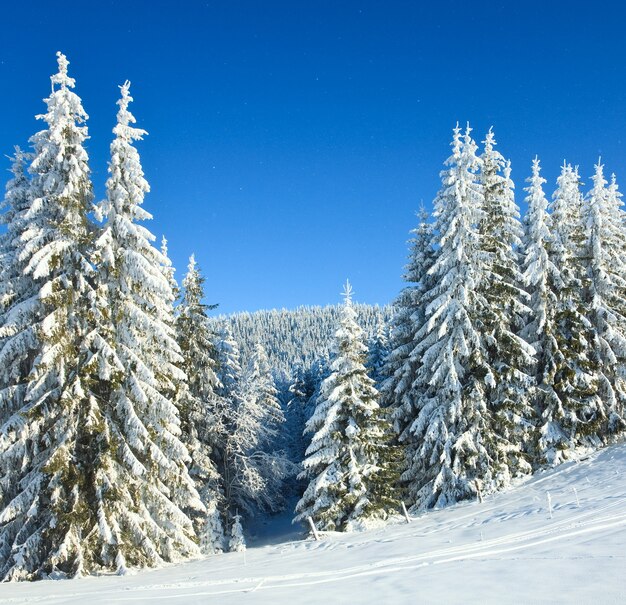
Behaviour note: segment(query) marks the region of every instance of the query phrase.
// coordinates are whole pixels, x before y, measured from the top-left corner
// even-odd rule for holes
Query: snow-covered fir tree
[[[586,212],[587,217],[589,281],[591,309],[589,315],[595,329],[597,354],[599,362],[599,394],[604,406],[603,414],[606,424],[599,430],[602,438],[620,431],[626,426],[624,415],[626,396],[626,246],[621,196],[614,177],[609,189],[603,174],[603,166],[598,162],[592,179],[593,186],[588,196]]]
[[[151,566],[199,553],[192,523],[188,515],[203,515],[205,510],[186,467],[190,457],[181,439],[180,419],[173,397],[186,376],[178,366],[183,362],[175,337],[172,315],[173,294],[170,282],[162,269],[166,261],[152,243],[155,238],[140,222],[152,217],[143,207],[144,198],[149,189],[134,142],[145,136],[145,131],[134,127],[135,119],[129,110],[130,85],[127,81],[122,87],[111,153],[105,200],[97,206],[97,217],[106,220],[97,242],[94,257],[98,270],[99,295],[98,301],[103,319],[100,330],[104,344],[96,342],[102,352],[98,369],[103,405],[100,419],[100,438],[104,453],[92,480],[96,492],[93,506],[98,516],[97,552],[99,565],[123,572],[127,566]]]
[[[371,517],[385,517],[397,507],[394,492],[394,459],[396,452],[388,443],[390,436],[390,427],[378,403],[378,394],[373,381],[367,374],[365,364],[367,351],[362,330],[356,322],[356,314],[351,301],[351,287],[347,282],[345,292],[345,303],[339,327],[336,333],[336,355],[331,365],[331,375],[324,381],[314,415],[307,423],[306,430],[314,435],[306,453],[301,478],[310,480],[308,486],[296,507],[296,522],[312,517],[319,528],[326,530],[349,530],[365,519]]]
[[[589,304],[589,278],[585,256],[587,252],[582,196],[579,185],[580,180],[577,170],[565,163],[557,180],[557,188],[553,195],[549,220],[551,236],[548,252],[552,265],[560,269],[560,283],[556,285],[555,334],[559,355],[552,358],[559,364],[554,370],[553,387],[557,397],[546,400],[547,408],[539,410],[540,418],[538,453],[541,460],[550,464],[557,464],[568,457],[572,449],[579,445],[595,447],[601,442],[598,434],[605,417],[603,404],[598,393],[599,384],[598,361],[593,344],[596,337],[594,328],[587,316]]]
[[[214,335],[209,326],[206,310],[211,307],[203,303],[204,293],[203,278],[192,255],[189,261],[188,270],[183,280],[183,292],[181,301],[177,308],[176,333],[183,360],[182,367],[188,379],[179,387],[176,401],[181,417],[182,437],[191,457],[190,472],[209,515],[198,523],[197,533],[202,536],[202,545],[205,553],[219,552],[223,549],[224,535],[216,497],[221,492],[220,479],[213,457],[219,436],[214,434],[219,428],[219,416],[222,405],[216,392],[220,385],[216,372],[217,366],[217,353],[214,341]]]
[[[238,387],[242,377],[241,356],[239,346],[236,340],[233,338],[232,333],[228,325],[224,325],[218,334],[216,346],[217,350],[217,362],[218,376],[220,385],[216,391],[225,398],[233,399],[238,391]]]
[[[242,552],[246,550],[246,545],[241,522],[241,516],[235,513],[231,527],[231,533],[228,546],[230,552]]]
[[[423,297],[428,288],[428,273],[434,260],[433,231],[429,215],[423,207],[418,214],[419,222],[418,227],[412,231],[413,237],[410,241],[410,250],[408,262],[403,278],[409,285],[403,289],[394,304],[394,314],[390,323],[390,350],[385,362],[382,372],[385,377],[381,387],[381,397],[383,404],[391,409],[394,429],[402,441],[410,435],[403,435],[412,423],[417,413],[415,405],[419,398],[416,379],[421,362],[421,351],[415,351],[416,336],[424,326],[426,306]]]
[[[560,401],[555,389],[555,378],[557,371],[563,364],[563,355],[559,348],[557,318],[557,293],[564,287],[560,269],[552,261],[549,252],[552,246],[552,238],[548,227],[549,219],[547,212],[548,202],[543,189],[546,180],[541,176],[539,158],[534,158],[532,166],[532,174],[527,180],[528,185],[525,189],[527,196],[525,200],[528,206],[528,211],[525,217],[523,277],[525,286],[530,296],[529,306],[530,311],[521,334],[535,350],[535,362],[533,366],[534,384],[533,392],[534,408],[538,416],[535,421],[541,426],[543,441],[540,454],[538,448],[538,440],[541,436],[537,431],[529,444],[533,460],[537,463],[545,462],[546,437],[552,434],[558,438],[553,444],[566,445],[560,438],[561,431],[552,431],[551,424],[546,425],[543,416],[546,410],[551,410],[560,405]]]
[[[480,180],[482,187],[483,213],[478,226],[479,236],[479,278],[478,287],[482,307],[479,312],[482,346],[493,382],[488,385],[487,395],[493,423],[484,439],[491,441],[489,448],[493,463],[494,480],[497,487],[508,486],[512,477],[528,474],[532,469],[524,451],[524,445],[530,442],[533,431],[532,387],[534,382],[531,376],[535,350],[518,334],[524,323],[524,317],[529,309],[526,305],[527,295],[524,290],[518,250],[521,246],[523,231],[518,207],[515,203],[513,185],[510,176],[510,165],[495,148],[496,144],[494,133],[491,129],[486,136],[481,162]]]
[[[446,162],[447,169],[441,172],[442,188],[435,200],[435,259],[428,273],[428,289],[422,298],[426,311],[425,322],[416,337],[416,346],[412,355],[422,362],[415,380],[417,392],[414,418],[400,438],[406,449],[408,466],[401,478],[412,504],[419,508],[441,507],[494,488],[492,461],[489,450],[491,415],[486,396],[486,388],[495,386],[495,381],[486,362],[477,314],[485,304],[478,291],[479,239],[477,227],[484,215],[482,189],[477,176],[480,164],[468,127],[463,137],[458,126],[454,130],[452,154]]]
[[[52,93],[46,100],[47,112],[37,117],[46,123],[46,128],[31,138],[34,150],[30,171],[32,175],[31,202],[23,218],[28,224],[21,234],[14,272],[22,266],[24,273],[32,279],[37,294],[18,303],[22,309],[10,312],[12,325],[8,328],[13,336],[3,347],[12,346],[20,339],[14,360],[28,373],[22,408],[5,422],[0,439],[0,463],[7,474],[4,481],[15,488],[10,501],[4,499],[0,516],[0,576],[7,580],[41,578],[48,574],[77,576],[94,568],[98,556],[93,550],[99,522],[94,506],[97,495],[93,480],[102,451],[100,402],[91,378],[92,360],[88,347],[93,311],[93,269],[89,261],[94,229],[87,217],[91,207],[92,193],[85,142],[87,116],[77,95],[72,90],[76,82],[68,75],[66,57],[58,52],[58,73],[52,77]],[[27,316],[34,325],[24,325]]]
[[[219,382],[216,389],[221,405],[213,425],[213,454],[222,482],[224,494],[224,499],[222,505],[224,518],[228,518],[231,501],[231,487],[235,480],[233,476],[235,469],[232,459],[232,453],[234,449],[232,441],[237,411],[241,405],[242,397],[242,370],[240,360],[240,353],[238,344],[233,337],[227,324],[222,326],[216,340],[217,358],[217,371]]]

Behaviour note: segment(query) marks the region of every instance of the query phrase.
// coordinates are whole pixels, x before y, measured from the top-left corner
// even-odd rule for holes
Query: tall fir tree
[[[16,487],[10,501],[4,500],[0,518],[0,576],[7,580],[40,578],[50,574],[77,576],[92,568],[91,540],[98,524],[93,508],[96,492],[93,481],[102,451],[100,403],[92,381],[93,357],[89,349],[94,311],[93,268],[89,259],[94,229],[88,218],[92,199],[92,187],[84,143],[87,138],[86,115],[79,98],[72,90],[76,83],[68,75],[68,60],[57,52],[59,72],[52,77],[52,94],[46,99],[47,113],[37,116],[48,126],[31,138],[34,150],[30,171],[33,176],[29,207],[22,217],[28,224],[21,234],[16,257],[36,288],[36,295],[22,300],[12,329],[23,334],[33,347],[20,361],[25,362],[20,371],[28,372],[23,406],[4,424],[0,445],[0,461],[9,474],[4,480]],[[23,324],[27,316],[34,322],[30,327]]]
[[[417,335],[413,358],[422,360],[414,383],[418,392],[414,415],[401,437],[406,448],[407,468],[401,477],[414,508],[440,507],[476,496],[478,492],[493,489],[494,481],[489,447],[491,416],[485,391],[496,384],[485,357],[477,314],[485,303],[478,290],[479,278],[479,237],[477,226],[484,216],[482,187],[477,175],[481,163],[476,154],[476,143],[471,139],[469,125],[463,137],[458,124],[454,131],[451,155],[446,162],[447,168],[441,173],[442,188],[435,200],[434,247],[436,251],[434,261],[428,272],[428,290],[424,293],[425,321]]]
[[[345,291],[345,303],[336,335],[336,356],[331,365],[331,374],[323,383],[317,407],[305,430],[314,434],[303,464],[302,478],[310,480],[308,486],[296,507],[296,522],[311,516],[321,530],[350,530],[367,517],[384,517],[397,506],[393,489],[395,451],[388,443],[390,436],[390,426],[378,404],[378,392],[364,365],[367,352],[362,330],[356,322],[356,314],[351,301],[351,288],[348,281]]]
[[[600,442],[598,432],[603,421],[603,404],[598,394],[599,382],[597,358],[592,346],[595,336],[593,326],[587,317],[589,282],[586,263],[586,239],[583,210],[583,201],[580,189],[578,172],[568,164],[564,164],[557,180],[557,188],[553,195],[549,224],[551,233],[550,245],[548,250],[550,262],[561,271],[560,283],[556,284],[555,335],[560,356],[553,378],[554,392],[557,397],[545,400],[547,407],[539,410],[540,418],[538,449],[539,460],[549,464],[556,464],[568,458],[573,448],[580,446],[597,446]]]
[[[242,372],[239,346],[226,324],[222,329],[217,338],[217,370],[219,381],[217,392],[221,406],[215,419],[213,451],[217,461],[217,466],[222,482],[224,497],[221,508],[224,520],[228,521],[231,515],[230,510],[235,509],[233,491],[233,487],[236,481],[236,467],[233,461],[234,452],[241,447],[238,440],[234,440],[234,430],[237,411],[240,407],[242,402]]]
[[[557,317],[557,293],[563,288],[563,279],[560,268],[554,264],[549,253],[554,243],[548,227],[549,217],[547,213],[548,203],[542,186],[547,182],[541,175],[539,158],[534,158],[532,166],[532,175],[527,179],[528,185],[525,189],[528,195],[525,200],[528,206],[528,211],[525,219],[524,250],[524,283],[530,295],[530,312],[527,317],[527,321],[521,333],[526,340],[535,350],[535,362],[533,367],[534,381],[535,385],[533,389],[536,422],[541,428],[542,434],[536,432],[530,443],[531,456],[535,463],[543,463],[556,451],[551,448],[567,447],[560,430],[552,430],[552,424],[545,424],[544,414],[560,405],[560,400],[555,388],[555,379],[557,373],[564,363],[564,356],[559,347]],[[541,437],[542,441],[541,449],[537,443]]]
[[[489,386],[487,393],[493,424],[489,428],[490,454],[493,459],[494,479],[498,488],[507,487],[512,478],[530,473],[532,469],[523,446],[531,441],[533,430],[533,412],[531,396],[533,381],[531,374],[535,350],[518,334],[524,323],[524,318],[529,309],[526,304],[527,294],[524,289],[519,256],[523,231],[518,207],[515,202],[513,184],[510,177],[510,165],[495,148],[496,144],[494,133],[490,129],[484,142],[480,175],[483,197],[483,214],[478,226],[479,242],[480,279],[478,287],[482,304],[480,315],[482,344],[494,383]]]
[[[171,284],[162,268],[166,261],[151,243],[156,238],[139,222],[153,218],[143,207],[144,198],[149,189],[134,142],[142,139],[146,132],[134,127],[135,119],[129,110],[131,84],[127,81],[122,87],[106,186],[107,196],[97,207],[97,218],[106,220],[96,244],[94,260],[98,268],[98,302],[102,317],[99,346],[101,362],[98,371],[104,405],[101,432],[104,443],[103,461],[95,477],[99,526],[98,563],[123,573],[128,566],[152,566],[199,554],[195,533],[189,515],[203,514],[205,510],[186,467],[190,456],[181,440],[180,417],[172,397],[186,377],[178,365],[183,362],[175,338],[172,314],[173,294]]]
[[[224,534],[218,504],[218,498],[221,491],[221,483],[214,459],[216,452],[218,421],[221,405],[216,391],[220,386],[217,374],[217,353],[214,341],[214,335],[208,324],[207,309],[212,307],[203,303],[204,293],[204,280],[192,255],[189,261],[188,270],[183,280],[183,292],[181,301],[177,309],[176,326],[177,340],[181,350],[183,361],[182,367],[187,377],[177,392],[177,406],[180,412],[183,441],[188,448],[191,459],[190,474],[207,509],[207,515],[197,522],[197,532],[202,538],[202,550],[208,554],[221,552],[224,544]]]
[[[593,178],[593,186],[589,194],[586,208],[587,220],[589,272],[590,278],[590,318],[595,330],[596,338],[594,343],[599,363],[599,394],[605,408],[602,413],[606,421],[600,430],[600,436],[604,439],[621,431],[626,425],[624,415],[626,396],[626,246],[624,240],[624,217],[620,194],[614,177],[609,188],[603,174],[603,167],[598,161]]]

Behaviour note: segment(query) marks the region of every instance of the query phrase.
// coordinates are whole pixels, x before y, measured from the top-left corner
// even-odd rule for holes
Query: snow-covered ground
[[[279,520],[259,538],[259,546],[249,548],[246,553],[232,553],[123,577],[103,577],[74,580],[0,585],[0,603],[85,604],[89,605],[157,603],[178,604],[213,603],[327,603],[499,603],[626,603],[626,445],[618,445],[536,476],[509,492],[492,496],[481,503],[467,503],[414,518],[411,524],[400,522],[360,533],[328,535],[320,542],[293,539],[298,535]],[[267,536],[277,528],[286,532],[283,538]]]

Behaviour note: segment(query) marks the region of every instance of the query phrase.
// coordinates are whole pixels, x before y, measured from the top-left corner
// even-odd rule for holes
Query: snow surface
[[[601,604],[626,603],[626,443],[603,450],[535,476],[510,491],[487,497],[483,503],[465,503],[416,517],[408,525],[399,518],[392,524],[353,534],[327,534],[322,541],[294,540],[294,529],[285,524],[285,516],[267,524],[259,523],[257,536],[246,552],[225,554],[132,575],[0,585],[0,603],[92,604],[122,604],[163,603],[169,605],[205,603],[352,603],[588,603]]]

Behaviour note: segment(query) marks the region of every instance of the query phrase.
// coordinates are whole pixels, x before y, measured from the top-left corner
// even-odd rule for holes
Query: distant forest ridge
[[[234,314],[217,316],[211,319],[216,325],[216,330],[228,326],[240,347],[243,365],[249,359],[256,344],[260,344],[265,348],[277,382],[283,382],[291,379],[297,367],[308,368],[315,363],[329,358],[334,334],[338,326],[341,305],[329,305],[327,306],[301,306],[293,310],[284,309],[262,310],[254,312],[239,312]],[[387,326],[391,317],[393,307],[389,304],[384,306],[363,304],[354,304],[360,324],[369,339],[380,333],[386,334]]]

